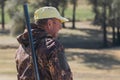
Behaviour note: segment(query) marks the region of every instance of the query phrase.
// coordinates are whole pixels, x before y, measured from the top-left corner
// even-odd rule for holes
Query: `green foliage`
[[[21,6],[26,2],[28,1],[26,0],[9,0],[8,2],[7,0],[6,7],[8,12],[10,16],[10,18],[14,17],[16,13],[17,12],[21,12],[22,11]],[[10,4],[10,3],[14,3],[15,4]]]
[[[25,27],[24,16],[23,18],[23,13],[16,13],[14,17],[12,18],[13,20],[11,23],[11,35],[15,36],[23,32]],[[20,16],[20,14],[21,14],[21,15]]]
[[[96,5],[96,2],[98,6],[104,6],[102,5],[106,2],[107,5],[111,4],[113,0],[88,0],[90,4],[95,5]]]
[[[83,21],[92,20],[94,17],[94,12],[93,14],[92,10],[90,6],[88,7],[80,7],[76,9],[76,21]],[[73,12],[72,13],[72,8],[67,8],[65,12],[65,16],[70,19],[70,22],[72,20],[72,16],[71,16]]]
[[[112,7],[112,14],[116,16],[113,17],[117,17],[115,18],[120,17],[120,9],[119,11],[120,7],[120,0],[113,0]]]
[[[93,11],[95,14],[94,20],[93,23],[96,24],[102,24],[102,22],[104,18],[103,13],[104,13],[105,5],[106,7],[107,14],[106,12],[107,15],[106,16],[107,19],[111,17],[112,16],[111,13],[112,13],[111,6],[114,0],[88,0],[91,5],[92,3],[93,7]]]
[[[9,2],[8,0],[6,4],[7,4],[6,8],[7,6],[7,10],[11,20],[11,32],[9,32],[13,35],[17,35],[21,33],[22,32],[23,32],[25,24],[24,21],[24,16],[23,12],[22,5],[23,4],[28,1],[26,0],[9,0]],[[15,3],[13,4],[8,4],[10,3]]]

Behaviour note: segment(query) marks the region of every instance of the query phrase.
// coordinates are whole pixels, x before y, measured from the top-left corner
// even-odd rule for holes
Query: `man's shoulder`
[[[45,45],[47,49],[49,49],[53,47],[58,47],[60,43],[58,40],[50,37],[46,37],[48,38],[45,38]]]
[[[56,43],[56,42],[57,41],[52,38],[45,38],[45,45],[47,49],[50,49],[51,47],[55,47]]]
[[[50,53],[51,51],[56,50],[63,49],[63,47],[59,41],[57,40],[59,39],[55,39],[47,37],[46,39],[45,37],[45,45],[48,51],[49,49]]]

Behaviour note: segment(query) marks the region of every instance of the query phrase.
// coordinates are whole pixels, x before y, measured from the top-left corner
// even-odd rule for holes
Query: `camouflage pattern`
[[[53,38],[49,35],[43,30],[38,28],[34,28],[33,30],[32,28],[32,33],[33,35],[35,48],[37,56],[38,65],[39,69],[40,77],[41,80],[73,80],[72,78],[72,74],[70,68],[68,64],[64,53],[64,49],[62,45],[60,44],[58,40]],[[17,75],[18,80],[35,80],[33,65],[31,55],[31,51],[28,39],[28,33],[26,30],[25,32],[17,37],[17,39],[20,44],[20,45],[16,53],[15,59],[16,59]]]

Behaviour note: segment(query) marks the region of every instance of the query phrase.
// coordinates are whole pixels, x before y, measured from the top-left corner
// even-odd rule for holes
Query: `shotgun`
[[[34,71],[35,75],[35,80],[40,80],[39,71],[38,69],[37,58],[35,50],[33,43],[33,39],[31,30],[30,19],[28,11],[28,7],[26,2],[23,6],[24,10],[25,18],[28,32],[29,38],[29,42],[31,47],[32,57],[34,70],[35,72]]]

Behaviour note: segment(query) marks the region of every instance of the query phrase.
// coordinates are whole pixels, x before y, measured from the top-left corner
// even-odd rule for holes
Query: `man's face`
[[[48,21],[48,28],[49,26],[48,33],[50,34],[54,37],[57,37],[58,35],[59,30],[62,28],[62,24],[60,20],[53,18],[55,19],[50,19],[50,21]]]

